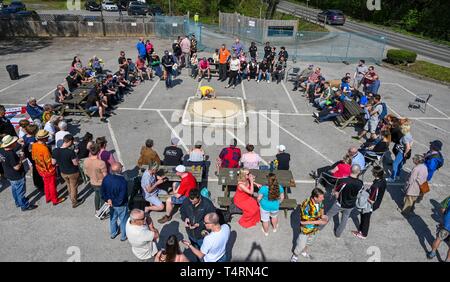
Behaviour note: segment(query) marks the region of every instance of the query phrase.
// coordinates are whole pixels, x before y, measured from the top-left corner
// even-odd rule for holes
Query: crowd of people
[[[95,216],[103,218],[109,210],[111,240],[120,235],[120,241],[129,241],[133,254],[141,261],[184,262],[189,260],[181,251],[179,237],[169,233],[162,249],[157,249],[156,242],[161,239],[159,230],[154,225],[151,215],[157,213],[163,214],[157,223],[167,224],[179,210],[189,240],[180,240],[200,261],[211,262],[229,261],[226,247],[230,237],[230,226],[220,221],[220,213],[209,197],[207,189],[199,186],[195,177],[186,168],[192,165],[200,165],[206,170],[208,157],[201,143],[197,143],[188,153],[179,148],[179,139],[173,137],[161,156],[153,148],[155,142],[149,138],[142,147],[135,167],[143,172],[140,181],[140,189],[147,205],[142,209],[129,206],[128,181],[123,174],[123,166],[108,149],[106,138],[88,133],[79,141],[69,131],[70,121],[56,114],[65,99],[71,99],[71,92],[83,83],[97,81],[88,95],[86,108],[90,113],[98,112],[101,120],[107,122],[107,117],[133,88],[143,82],[156,76],[164,79],[167,88],[172,87],[172,77],[183,67],[190,67],[192,76],[211,79],[211,67],[216,65],[220,81],[228,80],[227,88],[234,87],[243,79],[270,82],[272,77],[279,83],[284,75],[288,54],[283,46],[277,55],[275,48],[266,43],[263,56],[259,56],[256,44],[252,43],[247,53],[238,38],[228,51],[225,44],[210,58],[197,59],[197,42],[194,35],[179,38],[173,43],[172,52],[165,50],[162,59],[156,54],[152,43],[141,38],[136,46],[138,56],[135,62],[121,51],[118,60],[119,70],[113,74],[104,72],[103,60],[94,55],[89,61],[88,67],[84,67],[79,58],[74,58],[67,77],[68,90],[62,85],[58,85],[54,95],[55,103],[40,106],[34,97],[28,98],[26,109],[32,121],[22,120],[18,133],[5,115],[5,108],[0,105],[0,135],[1,139],[0,158],[2,174],[9,181],[16,206],[25,212],[37,208],[26,196],[25,176],[28,170],[32,171],[33,185],[44,194],[46,202],[58,205],[67,199],[58,196],[57,184],[65,182],[73,209],[85,202],[78,194],[80,178],[85,179],[94,192]],[[388,114],[379,91],[380,80],[373,66],[367,67],[362,59],[352,77],[348,72],[341,80],[325,80],[319,67],[309,66],[297,76],[294,89],[303,88],[305,99],[319,110],[314,116],[317,122],[332,120],[344,112],[344,101],[356,101],[365,113],[365,127],[354,139],[366,141],[359,147],[350,147],[342,159],[331,165],[311,172],[311,176],[325,187],[325,191],[317,186],[300,206],[300,231],[291,259],[294,263],[301,256],[312,259],[310,248],[321,230],[336,215],[343,214],[335,228],[335,236],[340,237],[345,230],[350,213],[356,209],[361,213],[360,225],[351,234],[360,239],[367,239],[371,216],[380,206],[388,183],[398,181],[404,164],[411,156],[414,165],[404,188],[405,194],[404,205],[400,210],[403,215],[410,216],[413,212],[415,203],[419,202],[429,190],[429,183],[435,173],[444,163],[441,140],[431,141],[428,153],[412,155],[413,143],[410,120]],[[268,175],[267,184],[257,183],[250,169],[258,169],[267,164],[255,151],[255,145],[247,144],[243,154],[234,138],[230,145],[222,149],[216,160],[216,174],[221,167],[239,169],[238,182],[232,203],[243,212],[237,223],[243,228],[251,228],[261,223],[261,230],[264,236],[277,232],[279,227],[277,216],[287,188],[282,186],[274,173]],[[442,203],[443,221],[436,240],[427,256],[433,258],[440,243],[449,238],[449,199]],[[270,165],[272,169],[289,170],[291,157],[284,145],[279,145],[277,154]],[[169,181],[167,177],[158,175],[160,165],[173,166],[180,181]],[[386,170],[382,161],[389,153],[391,143],[394,156],[390,176],[385,179]],[[329,187],[336,199],[331,206],[325,207],[325,193]],[[360,177],[370,170],[373,176],[372,184],[366,188]],[[214,89],[205,88],[201,90],[203,96],[215,96]],[[446,259],[450,260],[450,250]]]

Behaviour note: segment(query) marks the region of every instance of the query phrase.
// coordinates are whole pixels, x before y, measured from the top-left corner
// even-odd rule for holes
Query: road
[[[407,49],[411,50],[420,55],[448,63],[450,63],[450,47],[431,42],[426,40],[405,35],[367,25],[362,23],[349,20],[347,20],[344,26],[332,26],[338,30],[348,32],[355,32],[372,36],[384,37],[388,45],[398,48]],[[282,1],[278,4],[277,9],[283,12],[294,14],[297,9],[307,13],[315,17],[320,10],[314,9],[297,4],[285,1]]]

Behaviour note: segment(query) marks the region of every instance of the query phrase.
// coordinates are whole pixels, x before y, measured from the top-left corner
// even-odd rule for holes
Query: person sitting
[[[337,162],[330,166],[321,167],[315,171],[311,171],[310,176],[317,180],[321,178],[325,179],[326,182],[334,184],[336,183],[336,180],[350,176],[351,172],[352,159],[347,153],[341,160]]]
[[[253,59],[248,63],[247,68],[247,81],[249,81],[252,79],[256,79],[258,82],[258,77],[259,67],[256,61],[256,59]]]
[[[138,75],[138,71],[136,65],[132,60],[131,58],[127,58],[127,69],[122,68],[120,68],[124,70],[126,75],[125,77],[135,86],[139,85],[140,81],[140,80],[137,79]]]
[[[151,67],[155,74],[157,76],[161,78],[163,74],[163,72],[161,66],[161,61],[159,56],[155,53],[153,53],[151,57]]]
[[[217,69],[219,62],[219,49],[215,49],[215,51],[213,55],[212,54],[213,64],[216,65],[216,69]]]
[[[45,104],[43,107],[44,111],[42,117],[42,121],[44,124],[50,120],[51,116],[55,115],[54,108],[51,104]]]
[[[175,167],[176,175],[180,177],[181,181],[179,182],[174,182],[172,186],[172,192],[171,197],[168,198],[166,202],[166,215],[165,215],[157,221],[161,224],[171,221],[173,214],[175,204],[176,205],[181,205],[189,196],[190,191],[197,188],[197,183],[196,179],[191,172],[187,172],[185,165],[179,165]]]
[[[188,158],[189,165],[198,165],[203,166],[204,164],[205,157],[205,153],[203,149],[202,150],[202,146],[201,142],[197,142],[194,147],[194,148],[190,150],[189,155],[189,160]]]
[[[103,60],[99,58],[95,55],[89,60],[88,65],[91,69],[92,69],[98,74],[102,74],[103,72]]]
[[[363,155],[365,159],[365,163],[373,163],[376,159],[377,156],[380,156],[389,150],[390,137],[390,133],[387,131],[385,131],[381,133],[382,139],[380,140],[378,139],[374,141],[376,142],[368,142],[367,146],[362,146],[359,150],[359,152]]]
[[[320,67],[317,67],[314,72],[311,73],[306,81],[305,81],[300,85],[305,89],[305,93],[309,93],[310,88],[315,86],[316,82],[317,84],[319,80],[319,78],[321,75],[321,71]]]
[[[317,97],[314,101],[314,104],[317,108],[322,109],[326,106],[331,104],[331,99],[333,98],[334,94],[334,92],[331,87],[329,82],[324,82],[323,85],[323,90],[320,95],[321,96]]]
[[[242,54],[240,58],[240,64],[241,68],[240,70],[239,81],[242,82],[242,80],[247,78],[248,76],[248,65],[245,54]],[[244,51],[240,52],[243,53],[243,52]]]
[[[255,176],[251,174],[249,170],[245,169],[240,169],[238,177],[238,183],[234,197],[233,201],[236,206],[237,207],[242,210],[243,214],[238,222],[241,226],[245,228],[249,228],[254,226],[260,222],[260,208],[257,201],[254,197],[254,186],[261,187],[261,185],[255,182]]]
[[[237,146],[237,141],[234,137],[229,147],[223,148],[219,155],[219,158],[217,163],[219,167],[224,168],[239,168],[239,164],[241,157],[241,151]]]
[[[242,165],[243,168],[248,169],[259,169],[259,163],[264,161],[260,156],[260,155],[255,152],[254,151],[254,145],[248,144],[246,146],[247,153],[243,154],[241,159],[240,161]]]
[[[178,147],[178,145],[180,141],[178,138],[175,137],[171,139],[171,145],[165,148],[163,154],[164,157],[163,164],[167,166],[176,166],[182,164],[183,153],[182,149]]]
[[[145,145],[141,147],[140,156],[137,162],[137,167],[141,168],[146,164],[152,163],[161,164],[161,161],[159,156],[157,152],[153,149],[154,143],[153,139],[148,139],[145,141]]]
[[[344,110],[344,103],[339,100],[340,99],[335,99],[334,101],[334,105],[327,106],[327,107],[320,112],[319,113],[315,112],[313,115],[315,118],[315,122],[320,123],[322,122],[331,120],[336,119],[336,117],[342,114]]]
[[[83,71],[83,65],[79,57],[77,56],[75,56],[71,64],[71,68],[70,68],[69,72],[76,71],[74,72],[82,73]]]
[[[313,73],[314,72],[313,67],[314,67],[313,65],[309,65],[308,67],[303,70],[298,74],[294,83],[294,89],[293,87],[292,91],[297,91],[299,86],[303,88],[304,83]]]
[[[208,60],[207,61],[206,57],[203,57],[202,61],[201,59],[200,61],[198,65],[199,65],[199,83],[203,77],[206,73],[208,77],[208,82],[209,82],[211,78],[210,67]]]
[[[155,255],[155,259],[154,262],[190,262],[188,258],[184,255],[180,248],[179,242],[176,235],[170,235],[167,240],[165,246],[166,247],[162,249]]]
[[[308,95],[309,103],[314,105],[315,100],[321,96],[325,88],[324,84],[326,80],[325,79],[323,76],[320,76],[314,86],[310,88]]]
[[[32,97],[29,97],[28,100],[26,107],[26,111],[33,121],[39,125],[41,124],[42,118],[44,111],[43,107],[42,107],[38,105],[37,104],[36,98]]]
[[[81,80],[79,76],[78,76],[76,71],[71,71],[67,77],[66,78],[67,83],[69,91],[72,92],[81,85]]]
[[[62,122],[62,116],[53,115],[47,123],[45,123],[44,130],[45,130],[49,133],[48,140],[47,144],[49,145],[54,143],[55,139],[55,135],[57,130],[57,125],[61,120]]]
[[[106,100],[100,98],[99,94],[100,90],[100,84],[96,82],[95,88],[91,89],[86,100],[84,107],[88,112],[91,115],[97,112],[99,113],[100,119],[103,122],[107,122],[106,118],[105,117],[105,110],[107,106],[107,101],[104,101]]]
[[[278,85],[284,77],[285,73],[286,65],[287,67],[286,62],[284,57],[280,57],[279,61],[275,63],[273,75],[273,77],[277,82]]]
[[[210,86],[201,86],[199,89],[201,97],[201,99],[208,99],[212,98],[216,99],[216,93],[215,89]]]
[[[358,164],[362,171],[363,170],[364,170],[366,166],[365,159],[362,153],[358,151],[358,148],[353,146],[349,148],[347,153],[352,159],[352,165]]]
[[[136,65],[138,73],[138,75],[141,79],[141,81],[144,81],[143,73],[146,73],[148,78],[151,80],[152,80],[152,72],[151,68],[147,68],[145,64],[145,59],[139,56],[138,57],[136,61]]]
[[[63,101],[73,98],[62,84],[58,84],[56,89],[54,93],[55,102],[54,106],[61,106]]]
[[[144,208],[144,212],[148,213],[152,211],[164,211],[164,205],[158,196],[161,195],[167,195],[166,191],[159,188],[165,183],[169,180],[165,177],[157,175],[160,167],[158,163],[154,162],[150,162],[147,169],[143,174],[141,180],[141,185],[142,193],[144,198],[150,205]]]
[[[276,156],[276,160],[278,164],[277,169],[280,170],[289,170],[290,168],[290,154],[286,152],[286,146],[282,145],[278,145],[277,148],[278,152]]]
[[[191,75],[195,80],[198,75],[198,71],[199,63],[196,52],[191,56],[190,61],[191,71]]]
[[[268,60],[265,57],[262,62],[259,65],[259,72],[257,82],[261,82],[263,75],[266,80],[268,84],[269,82],[270,84],[270,68]]]

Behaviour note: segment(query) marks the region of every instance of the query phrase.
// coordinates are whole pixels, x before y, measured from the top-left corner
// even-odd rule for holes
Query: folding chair
[[[288,80],[291,81],[295,80],[295,79],[300,71],[300,68],[296,67],[292,67],[288,69],[287,72],[285,70],[284,79],[286,83]]]
[[[426,108],[429,101],[432,96],[432,94],[426,94],[422,95],[418,95],[416,99],[414,101],[410,102],[409,103],[408,109],[410,110],[414,109],[418,109],[424,113],[426,112]]]

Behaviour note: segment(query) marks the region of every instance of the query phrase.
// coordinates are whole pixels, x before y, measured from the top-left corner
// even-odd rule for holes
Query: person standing
[[[414,167],[411,172],[408,180],[405,187],[406,191],[403,208],[402,207],[401,213],[406,216],[413,212],[415,203],[419,198],[424,196],[420,190],[420,186],[427,181],[428,171],[426,166],[424,163],[424,156],[416,154],[413,158]]]
[[[407,159],[409,159],[411,155],[411,151],[413,142],[413,138],[410,132],[410,124],[406,123],[401,126],[401,132],[403,136],[400,140],[399,144],[395,146],[396,154],[395,159],[393,165],[392,171],[392,175],[387,179],[387,182],[391,183],[396,181],[400,178],[399,175],[402,168]]]
[[[249,52],[251,59],[251,60],[255,60],[256,62],[257,56],[257,47],[255,42],[251,42],[251,44],[249,48]]]
[[[20,207],[22,211],[30,211],[38,207],[35,205],[30,205],[27,198],[25,197],[26,191],[25,170],[23,164],[26,159],[25,154],[21,151],[17,155],[15,151],[18,146],[18,137],[9,135],[2,138],[2,144],[0,148],[0,163],[3,169],[5,177],[10,181],[12,194],[16,207]]]
[[[106,149],[107,143],[107,141],[105,137],[98,137],[96,140],[96,144],[98,144],[100,149],[100,151],[98,154],[99,159],[105,162],[107,169],[108,173],[110,173],[112,164],[116,163],[113,153],[112,153]]]
[[[18,135],[17,134],[14,127],[11,123],[10,120],[5,117],[6,113],[6,110],[4,106],[2,105],[0,105],[0,137],[8,135],[13,136],[13,137]]]
[[[356,70],[354,74],[354,81],[353,88],[355,88],[356,90],[360,90],[359,89],[364,82],[364,78],[367,72],[368,72],[368,68],[365,64],[365,60],[360,60],[356,68]]]
[[[147,57],[147,52],[143,37],[140,37],[138,43],[136,44],[136,48],[138,53],[138,57],[145,58]]]
[[[189,198],[184,200],[183,204],[181,205],[180,212],[181,218],[183,221],[191,244],[198,249],[200,249],[203,243],[203,238],[206,230],[205,223],[204,219],[206,214],[214,212],[216,210],[212,202],[207,198],[203,197],[198,189],[194,189],[189,192]]]
[[[163,74],[165,81],[166,89],[171,88],[172,86],[172,77],[173,67],[175,63],[173,56],[170,55],[168,50],[164,50],[164,55],[161,60],[161,63],[164,68],[164,74]]]
[[[132,251],[135,256],[141,261],[151,261],[154,256],[158,252],[156,243],[159,238],[159,232],[154,226],[152,221],[150,217],[145,215],[144,211],[137,209],[133,209],[130,213],[129,219],[127,220],[126,227],[126,232],[128,240],[132,247]]]
[[[66,197],[58,198],[56,182],[56,169],[52,161],[52,157],[49,149],[47,145],[48,140],[50,136],[49,132],[45,130],[39,130],[36,136],[37,142],[32,144],[31,154],[36,166],[36,169],[43,179],[44,185],[44,191],[47,204],[50,200],[54,206],[66,200]]]
[[[106,164],[103,160],[99,159],[98,155],[100,151],[100,147],[98,144],[94,144],[89,147],[90,154],[88,158],[84,160],[84,166],[83,164],[84,173],[89,177],[90,185],[93,190],[95,194],[94,201],[95,213],[97,214],[100,209],[101,205],[101,188],[104,177],[106,177],[108,173],[107,169]]]
[[[280,203],[284,200],[284,189],[278,182],[276,175],[271,172],[268,176],[268,184],[261,187],[258,192],[258,197],[257,199],[260,205],[261,219],[263,232],[265,236],[269,236],[269,220],[272,224],[273,232],[276,233],[278,226],[278,221],[277,217],[279,210]]]
[[[206,229],[211,231],[204,237],[200,250],[186,240],[182,241],[196,256],[204,262],[227,262],[228,260],[226,253],[226,248],[230,235],[230,227],[226,224],[220,225],[219,221],[219,217],[217,213],[213,212],[204,215],[204,222]]]
[[[219,76],[218,80],[222,81],[222,82],[226,80],[227,76],[227,64],[231,54],[229,50],[227,49],[225,44],[222,44],[221,48],[219,50]]]
[[[320,227],[326,225],[328,222],[328,217],[324,213],[324,206],[323,202],[324,198],[324,191],[319,188],[314,188],[311,193],[311,195],[308,199],[304,200],[300,206],[300,233],[297,239],[295,248],[293,254],[291,258],[291,262],[297,262],[299,254],[306,258],[313,259],[313,257],[309,254],[308,249],[313,243],[317,237]]]
[[[181,62],[181,66],[184,67],[188,67],[189,65],[191,49],[191,43],[187,35],[181,41],[180,45],[182,53],[182,56],[184,60]]]
[[[437,250],[439,247],[442,241],[448,241],[450,237],[450,216],[449,197],[442,203],[441,204],[442,221],[438,228],[436,238],[432,244],[432,248],[430,252],[427,252],[427,257],[428,259],[432,259],[437,256],[436,255]],[[445,260],[446,262],[450,262],[450,247],[447,252],[447,256]],[[446,206],[443,206],[444,203],[446,203]]]
[[[244,47],[240,41],[239,37],[238,39],[237,37],[235,40],[235,43],[231,46],[232,50],[236,50],[235,51],[234,55],[238,56],[241,52],[243,49],[244,51]]]
[[[430,149],[424,156],[425,160],[425,164],[428,170],[428,172],[427,181],[430,182],[436,170],[438,170],[442,167],[444,163],[444,159],[442,154],[441,152],[443,143],[439,140],[435,140],[431,142],[430,143]]]
[[[368,234],[370,224],[370,220],[372,213],[380,207],[386,188],[387,184],[384,178],[384,172],[383,168],[379,166],[374,166],[372,172],[374,179],[372,184],[368,191],[369,196],[367,200],[370,205],[370,211],[361,211],[361,218],[359,227],[357,231],[352,231],[352,234],[356,237],[362,239],[366,239]]]
[[[69,193],[73,208],[77,207],[82,203],[78,199],[78,181],[80,176],[79,169],[79,161],[73,149],[71,149],[74,141],[74,137],[70,134],[68,134],[63,137],[63,143],[60,148],[54,148],[52,155],[52,164],[58,166],[62,177],[67,185],[67,189]]]
[[[237,83],[238,72],[240,71],[240,62],[237,58],[235,54],[233,54],[229,63],[230,76],[229,78],[228,85],[224,87],[227,88],[232,87],[234,90]]]
[[[170,235],[167,240],[165,246],[165,248],[161,249],[155,256],[155,262],[189,262],[188,258],[184,255],[180,248],[179,242],[177,236],[173,235]]]
[[[250,228],[256,225],[261,219],[260,212],[260,208],[258,203],[254,197],[254,186],[261,187],[261,185],[255,182],[255,176],[251,174],[249,170],[243,169],[239,171],[238,183],[234,197],[233,201],[236,206],[237,207],[242,210],[243,213],[241,217],[238,222],[242,227],[246,228]]]
[[[336,201],[329,211],[327,213],[328,218],[332,218],[341,212],[343,213],[335,232],[335,236],[339,238],[344,230],[346,226],[349,217],[352,211],[356,206],[356,202],[359,191],[363,188],[363,183],[358,177],[360,174],[361,170],[360,166],[356,164],[351,167],[351,173],[350,177],[344,178],[339,181],[339,183],[334,191],[334,196],[336,197]]]
[[[22,137],[22,149],[24,153],[26,158],[30,161],[32,168],[32,174],[34,187],[36,188],[43,193],[44,191],[44,185],[42,177],[39,174],[36,168],[36,165],[32,157],[31,150],[32,144],[36,142],[36,140],[35,136],[38,131],[38,126],[35,124],[30,124],[25,128],[26,134],[26,135]]]
[[[128,217],[128,184],[126,180],[122,175],[123,166],[119,161],[111,165],[112,173],[107,175],[103,180],[101,188],[101,194],[102,198],[110,207],[110,231],[111,239],[115,239],[121,233],[121,241],[127,241],[126,230],[126,225]],[[120,228],[119,230],[118,221],[120,222]]]

